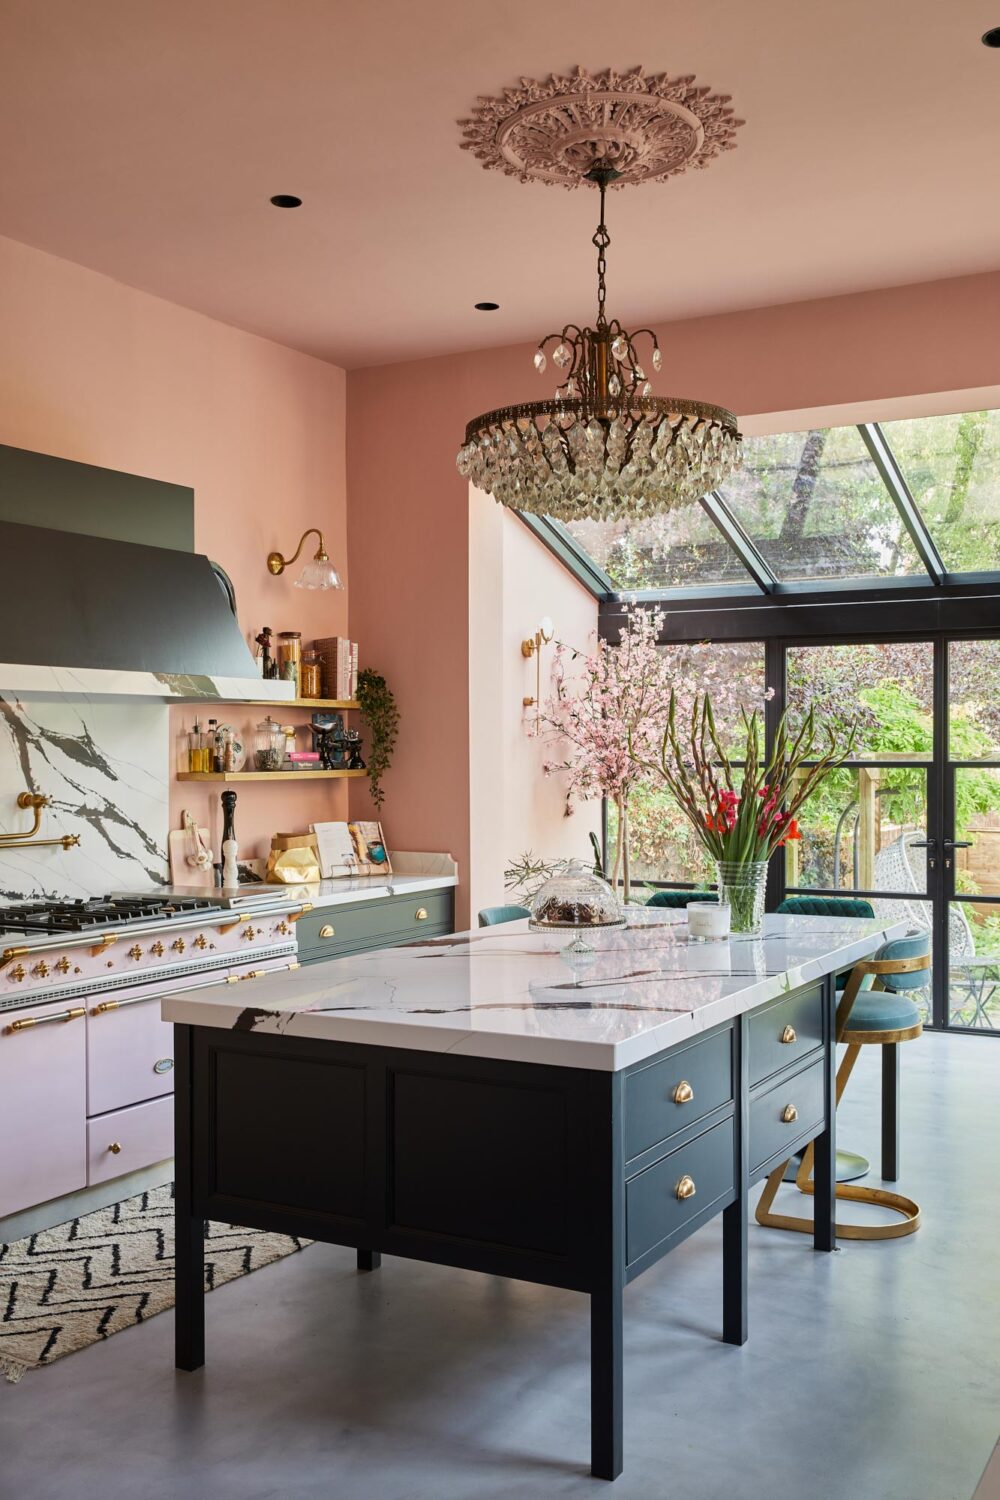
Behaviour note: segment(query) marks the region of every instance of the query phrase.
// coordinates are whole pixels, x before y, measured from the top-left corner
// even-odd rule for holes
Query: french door
[[[856,752],[802,808],[802,841],[788,844],[773,873],[768,895],[772,906],[786,894],[856,895],[870,901],[877,916],[928,929],[932,940],[932,982],[920,996],[927,1023],[939,1028],[1000,1033],[1000,639],[931,635],[923,639],[769,643],[768,681],[777,689],[769,717],[772,728],[784,705],[793,721],[813,703],[819,723],[858,720]]]

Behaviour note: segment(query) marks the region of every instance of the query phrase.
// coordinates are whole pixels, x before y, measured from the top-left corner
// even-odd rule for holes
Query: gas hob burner
[[[100,928],[125,926],[220,911],[219,903],[207,897],[125,894],[105,897],[64,901],[44,901],[0,910],[0,929],[27,933],[78,933]]]

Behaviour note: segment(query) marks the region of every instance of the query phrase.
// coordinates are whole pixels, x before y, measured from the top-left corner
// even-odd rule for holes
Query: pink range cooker
[[[172,1028],[160,1019],[159,998],[173,990],[249,980],[274,969],[297,968],[295,922],[306,906],[289,899],[283,887],[252,887],[233,893],[176,889],[79,901],[46,901],[0,908],[0,1218],[87,1186],[95,1186],[171,1157],[173,1153],[172,1078]]]

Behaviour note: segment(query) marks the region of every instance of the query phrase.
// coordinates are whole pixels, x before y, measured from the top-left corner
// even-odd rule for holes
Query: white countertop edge
[[[446,1022],[438,1026],[410,1023],[398,1015],[347,1017],[308,1011],[277,1012],[256,1022],[254,1034],[320,1039],[515,1062],[523,1062],[607,1072],[620,1071],[826,975],[843,970],[887,941],[911,931],[911,924],[901,920],[778,974],[766,976],[695,1010],[679,1009],[647,1032],[619,1043],[519,1035],[512,1033],[450,1029]],[[234,1011],[254,1010],[252,989],[236,998],[230,991],[217,997],[165,997],[162,1003],[162,1018],[177,1023],[234,1029]]]

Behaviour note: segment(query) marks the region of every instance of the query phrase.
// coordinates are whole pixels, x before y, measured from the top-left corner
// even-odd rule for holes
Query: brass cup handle
[[[790,1025],[786,1025],[781,1033],[780,1040],[781,1044],[789,1044],[794,1043],[797,1039],[797,1034],[794,1028]]]
[[[693,1179],[690,1175],[684,1174],[676,1185],[675,1194],[678,1200],[685,1200],[694,1196],[696,1192],[696,1186]]]
[[[319,936],[325,939],[329,939],[335,937],[335,929],[333,925],[325,924],[319,929]]]
[[[783,1110],[781,1116],[782,1123],[794,1123],[798,1118],[798,1110],[794,1104],[787,1104]]]
[[[428,913],[426,909],[420,906],[415,913],[415,920],[419,921],[428,920]]]
[[[120,1142],[114,1140],[109,1146],[109,1151],[113,1154],[119,1154],[122,1149]]]
[[[694,1097],[694,1092],[692,1087],[688,1081],[683,1080],[678,1083],[673,1092],[673,1101],[677,1104],[684,1104],[692,1101]]]

